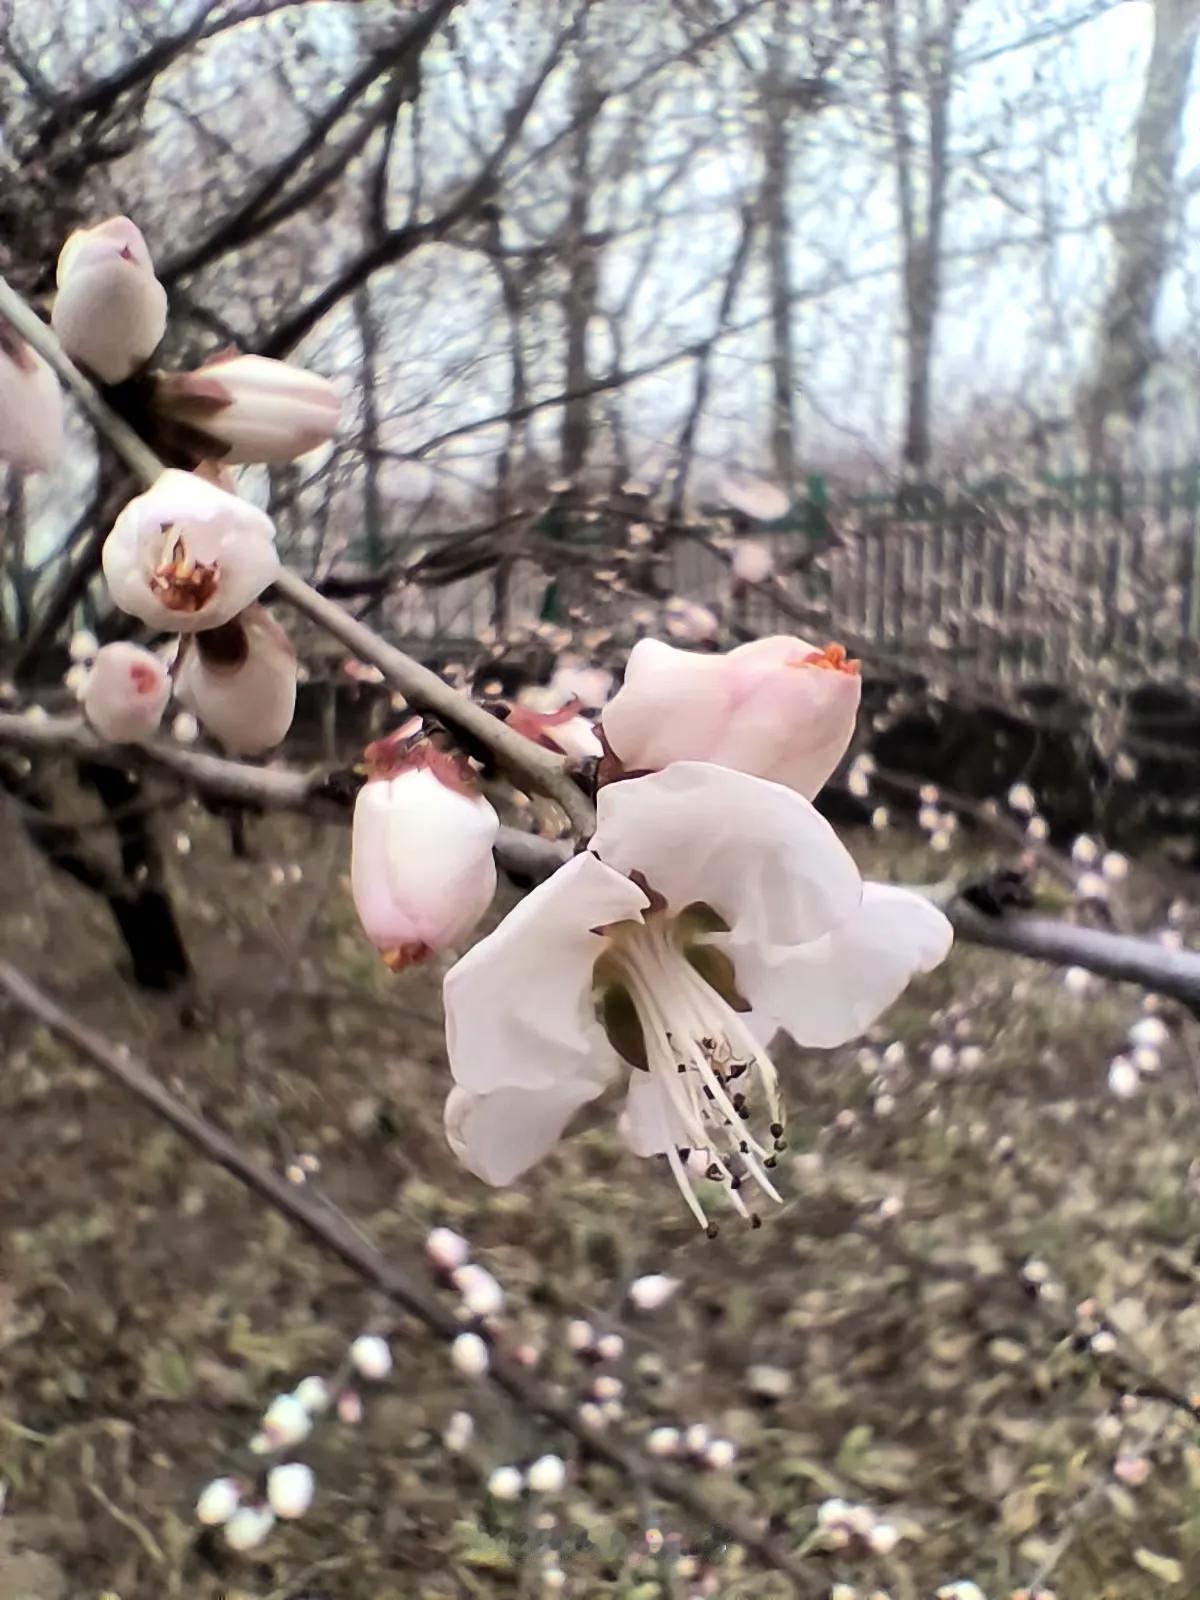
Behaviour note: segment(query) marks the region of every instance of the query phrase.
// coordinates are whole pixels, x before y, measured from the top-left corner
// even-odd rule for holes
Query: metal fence
[[[1099,686],[1164,681],[1200,690],[1200,465],[1151,473],[1063,476],[1030,486],[1000,481],[969,489],[911,485],[866,494],[830,495],[821,480],[810,480],[808,497],[793,515],[748,535],[773,547],[777,578],[735,601],[726,563],[695,539],[680,539],[671,557],[674,592],[707,600],[718,597],[753,634],[795,630],[799,622],[848,642],[880,663],[1002,690],[1049,683],[1090,698]],[[439,590],[413,592],[402,598],[392,626],[414,638],[475,639],[493,622],[494,578],[487,573]],[[548,580],[531,566],[518,562],[510,577],[509,618],[527,621],[545,613]]]

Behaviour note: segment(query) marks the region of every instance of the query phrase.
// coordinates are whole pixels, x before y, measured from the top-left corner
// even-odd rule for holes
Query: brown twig
[[[57,751],[76,758],[101,759],[148,768],[165,768],[211,798],[273,810],[302,813],[333,821],[349,820],[350,787],[333,783],[336,773],[253,766],[187,748],[165,738],[127,747],[104,746],[76,717],[33,718],[17,713],[0,711],[0,744],[26,750]],[[1200,952],[1170,949],[1149,939],[1079,926],[1059,919],[1018,914],[988,917],[960,899],[951,887],[935,897],[954,925],[957,936],[964,941],[1053,964],[1082,967],[1104,978],[1133,983],[1200,1011]],[[503,827],[495,850],[500,865],[519,879],[536,882],[549,876],[570,857],[572,845]]]

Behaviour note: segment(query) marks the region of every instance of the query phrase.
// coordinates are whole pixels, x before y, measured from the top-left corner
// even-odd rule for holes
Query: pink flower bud
[[[221,626],[257,599],[280,571],[272,522],[261,510],[191,473],[169,469],[151,487],[126,505],[105,542],[101,560],[113,603],[156,629],[173,632],[192,632]]]
[[[157,730],[170,695],[170,679],[162,661],[148,650],[128,642],[116,642],[104,646],[98,652],[88,674],[83,694],[84,711],[93,728],[104,739],[121,743],[143,740]]]
[[[45,360],[0,319],[0,460],[23,472],[45,472],[54,465],[60,450],[62,431],[62,398],[56,377]]]
[[[253,604],[224,626],[203,631],[182,641],[175,679],[178,699],[195,714],[204,728],[232,755],[259,754],[281,742],[291,725],[296,701],[297,662],[285,630],[259,605]]]
[[[627,772],[657,771],[676,761],[704,761],[775,781],[811,799],[834,770],[851,739],[861,688],[857,667],[836,644],[821,650],[796,637],[779,636],[744,644],[726,655],[697,655],[648,638],[637,643],[629,657],[623,686],[600,717],[610,750]]]
[[[358,794],[353,822],[351,877],[353,900],[366,935],[396,971],[461,942],[483,916],[496,890],[496,870],[491,852],[500,826],[495,811],[477,791],[470,768],[452,756],[424,746],[402,758],[404,764],[394,775],[372,778]]]
[[[215,360],[192,372],[160,374],[154,394],[154,413],[186,431],[197,457],[215,457],[227,464],[288,462],[329,441],[337,430],[341,402],[335,388],[323,377],[275,360],[252,355],[236,355]]]
[[[157,278],[142,234],[130,219],[120,216],[72,233],[60,253],[57,268],[58,289],[50,321],[66,353],[106,384],[120,383],[145,364],[164,336],[167,314],[167,295]]]
[[[763,582],[772,574],[774,558],[770,547],[758,541],[745,540],[738,543],[732,557],[731,565],[734,578],[742,583],[754,585]]]

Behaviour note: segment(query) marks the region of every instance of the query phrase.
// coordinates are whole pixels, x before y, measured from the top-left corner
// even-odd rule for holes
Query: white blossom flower
[[[467,1262],[469,1255],[468,1241],[449,1227],[434,1227],[427,1236],[425,1244],[426,1253],[431,1263],[442,1272],[450,1273]]]
[[[130,219],[120,216],[72,233],[61,250],[57,265],[57,290],[50,321],[66,353],[107,384],[120,383],[145,364],[165,335],[168,297],[157,277],[142,233]]]
[[[724,468],[719,479],[718,492],[729,507],[755,520],[775,521],[787,514],[790,502],[786,491],[775,483],[748,470],[735,465]]]
[[[114,604],[156,629],[179,633],[221,626],[258,598],[279,572],[273,524],[264,512],[196,475],[169,468],[149,489],[129,502],[118,517],[102,548],[102,567]]]
[[[1108,1084],[1110,1091],[1120,1098],[1129,1098],[1136,1094],[1140,1085],[1140,1076],[1135,1065],[1126,1056],[1118,1056],[1111,1062],[1108,1072]]]
[[[46,361],[15,333],[6,321],[0,320],[0,461],[22,472],[48,472],[55,464],[61,451],[63,406],[58,380]]]
[[[883,1521],[878,1521],[873,1526],[867,1536],[868,1545],[874,1554],[884,1556],[892,1553],[901,1540],[901,1534],[894,1525]]]
[[[724,654],[697,654],[651,639],[640,640],[630,654],[622,687],[604,709],[600,720],[610,749],[628,772],[654,772],[676,762],[707,762],[778,782],[810,798],[820,789],[843,756],[852,736],[861,690],[858,667],[837,644],[821,649],[797,637],[782,636],[753,641]]]
[[[320,1414],[327,1410],[332,1398],[329,1386],[324,1378],[315,1375],[304,1378],[297,1386],[294,1392],[295,1397],[310,1415]]]
[[[871,816],[871,826],[876,831],[884,831],[890,826],[890,813],[887,807],[879,806],[874,809]]]
[[[196,458],[221,460],[224,465],[288,462],[329,441],[336,433],[341,408],[337,391],[326,379],[283,362],[254,355],[223,356],[191,372],[158,374],[152,403],[156,415],[172,423],[194,441]]]
[[[1086,993],[1092,984],[1092,975],[1089,970],[1078,966],[1073,966],[1066,969],[1063,975],[1063,983],[1069,992],[1076,995]]]
[[[452,1414],[442,1435],[442,1442],[447,1451],[452,1454],[463,1454],[469,1449],[475,1435],[475,1422],[471,1414],[460,1410]]]
[[[451,1346],[451,1361],[455,1368],[464,1375],[473,1378],[481,1376],[487,1372],[490,1364],[490,1355],[487,1343],[477,1333],[465,1332],[455,1338]]]
[[[171,692],[171,680],[159,656],[137,645],[122,640],[105,645],[99,650],[87,673],[82,695],[83,708],[88,721],[103,739],[126,744],[147,738],[158,729]]]
[[[311,1468],[302,1463],[288,1463],[273,1468],[267,1476],[267,1498],[272,1511],[280,1519],[292,1520],[302,1517],[310,1507],[315,1493],[315,1479]]]
[[[733,1465],[737,1457],[737,1450],[735,1445],[730,1439],[718,1438],[710,1441],[703,1453],[705,1465],[714,1470],[726,1470]]]
[[[561,1492],[566,1482],[566,1469],[563,1461],[558,1455],[546,1454],[534,1461],[527,1471],[526,1480],[529,1488],[532,1492],[542,1494],[555,1494]]]
[[[211,1481],[201,1492],[196,1505],[196,1517],[201,1524],[207,1526],[218,1526],[227,1523],[237,1510],[241,1500],[241,1485],[236,1478],[224,1477]]]
[[[393,1366],[392,1352],[386,1340],[378,1335],[364,1334],[356,1338],[350,1348],[350,1359],[356,1371],[363,1377],[373,1381],[382,1381],[391,1373]]]
[[[1108,887],[1105,879],[1100,873],[1092,871],[1084,871],[1075,882],[1076,895],[1079,899],[1085,901],[1106,901],[1108,893]]]
[[[1159,1016],[1148,1015],[1140,1018],[1131,1025],[1128,1036],[1131,1044],[1136,1047],[1145,1047],[1160,1049],[1169,1041],[1169,1029]]]
[[[485,912],[495,892],[497,876],[492,850],[500,825],[495,811],[481,794],[465,761],[423,745],[389,775],[374,777],[358,792],[352,830],[351,886],[356,910],[368,939],[381,950],[388,965],[398,970],[463,941]]]
[[[304,1404],[293,1394],[281,1394],[274,1399],[262,1418],[260,1438],[266,1441],[265,1450],[277,1450],[289,1448],[305,1439],[312,1428],[312,1418]]]
[[[854,798],[865,799],[870,795],[871,785],[869,775],[856,765],[851,767],[847,775],[847,790]]]
[[[624,1353],[625,1343],[621,1335],[611,1332],[601,1336],[598,1340],[595,1349],[596,1356],[602,1361],[610,1362],[619,1360]]]
[[[1071,854],[1073,861],[1080,866],[1089,867],[1094,866],[1100,856],[1100,849],[1095,839],[1088,835],[1082,834],[1077,836],[1072,845]]]
[[[259,754],[281,743],[291,725],[295,709],[298,672],[296,654],[284,629],[260,604],[251,604],[223,627],[202,630],[182,640],[176,662],[175,685],[178,700],[194,713],[206,731],[232,755]]]
[[[81,629],[71,635],[68,645],[69,658],[74,663],[88,663],[96,657],[100,647],[95,634],[89,630]]]
[[[635,1308],[642,1311],[653,1311],[663,1307],[679,1287],[679,1281],[663,1274],[648,1274],[634,1280],[629,1289],[629,1299]]]
[[[572,1319],[566,1324],[565,1335],[567,1346],[573,1353],[582,1354],[592,1350],[597,1336],[591,1324],[581,1319]]]
[[[1036,811],[1036,799],[1031,788],[1026,783],[1017,783],[1012,786],[1008,792],[1008,806],[1015,812],[1030,816]]]
[[[763,1044],[782,1028],[803,1045],[830,1048],[861,1034],[917,973],[941,962],[953,937],[948,922],[927,900],[906,890],[862,882],[847,851],[807,800],[782,786],[709,764],[678,763],[659,773],[602,787],[592,845],[532,892],[448,973],[444,988],[449,1059],[455,1083],[446,1107],[447,1137],[464,1164],[490,1184],[510,1183],[554,1147],[575,1111],[601,1094],[625,1060],[633,1068],[620,1127],[635,1155],[663,1155],[698,1223],[708,1225],[685,1166],[688,1151],[704,1151],[708,1174],[724,1183],[737,1210],[750,1216],[739,1188],[747,1178],[778,1199],[767,1170],[784,1130],[777,1076]],[[764,1127],[747,1118],[756,1089],[765,1101]]]
[[[1115,851],[1109,851],[1103,857],[1101,863],[1101,871],[1104,878],[1110,882],[1120,882],[1127,877],[1129,869],[1128,859],[1120,853]]]
[[[524,1488],[524,1479],[520,1470],[512,1465],[502,1465],[493,1471],[487,1481],[487,1491],[495,1499],[505,1501],[513,1501],[519,1498]]]
[[[483,1267],[472,1263],[467,1263],[453,1271],[452,1280],[461,1297],[466,1310],[476,1317],[498,1316],[503,1309],[505,1302],[504,1292],[496,1278]]]
[[[224,1537],[230,1548],[240,1553],[256,1548],[266,1540],[275,1524],[275,1514],[267,1506],[241,1506],[224,1526]]]
[[[646,1448],[651,1455],[662,1458],[673,1457],[679,1453],[681,1445],[681,1436],[678,1428],[664,1426],[654,1428],[647,1437]]]
[[[734,578],[740,582],[753,585],[762,583],[771,575],[774,565],[774,556],[770,546],[755,540],[739,540],[734,549],[731,561],[731,568]]]
[[[673,597],[667,601],[663,609],[664,630],[673,637],[692,643],[700,643],[718,639],[721,624],[712,611],[700,603],[680,597]]]
[[[987,1596],[972,1580],[957,1580],[939,1588],[936,1592],[936,1600],[987,1600]]]
[[[1026,835],[1035,842],[1045,842],[1049,837],[1049,824],[1043,816],[1036,815],[1029,817],[1026,826]]]

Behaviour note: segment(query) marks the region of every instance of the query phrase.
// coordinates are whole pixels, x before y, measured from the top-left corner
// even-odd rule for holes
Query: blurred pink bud
[[[157,730],[170,695],[170,679],[162,661],[148,650],[128,642],[115,642],[104,646],[98,652],[90,669],[83,695],[84,711],[93,728],[103,739],[122,743],[145,739]]]
[[[574,762],[601,757],[603,748],[590,721],[579,713],[579,702],[573,700],[555,711],[538,710],[527,700],[539,697],[527,690],[522,701],[513,707],[507,719],[510,728],[543,747],[555,750]]]
[[[142,234],[130,219],[119,216],[70,234],[60,254],[57,267],[57,292],[50,321],[66,353],[106,384],[119,384],[146,363],[164,336],[167,316],[167,295],[157,278]]]
[[[152,627],[169,632],[192,632],[222,626],[255,600],[280,571],[272,521],[262,511],[193,474],[169,468],[149,489],[126,505],[104,543],[102,566],[113,602]]]
[[[555,709],[574,699],[585,709],[595,710],[604,705],[613,691],[613,674],[605,668],[590,666],[560,665],[553,674],[548,689]]]
[[[471,770],[462,760],[426,745],[403,756],[398,771],[369,780],[358,795],[353,821],[351,883],[355,906],[367,937],[383,952],[387,964],[396,971],[463,940],[484,914],[494,895],[497,878],[492,852],[500,824],[494,810],[478,790]]]
[[[56,378],[46,361],[0,319],[0,460],[23,472],[45,472],[54,465],[60,450],[62,431],[62,397]]]
[[[217,359],[192,372],[160,374],[154,394],[154,412],[194,434],[198,454],[215,456],[226,464],[288,462],[329,441],[338,429],[341,399],[327,379],[279,361],[253,355],[237,355]]]
[[[630,653],[623,686],[602,713],[601,722],[610,750],[627,772],[657,771],[679,760],[708,762],[777,782],[811,799],[838,765],[852,736],[861,690],[858,667],[837,644],[821,650],[798,638],[779,636],[748,643],[723,656],[684,652],[657,640],[641,640]]]
[[[764,582],[772,573],[774,562],[773,554],[768,546],[756,541],[745,540],[738,543],[734,551],[731,564],[734,577],[742,583],[757,584]]]
[[[713,612],[700,603],[676,597],[667,601],[664,607],[664,623],[666,631],[673,637],[691,643],[700,643],[714,641],[720,636],[720,622]]]
[[[774,521],[784,516],[789,508],[788,496],[784,490],[770,481],[737,467],[729,467],[722,475],[719,491],[728,506],[755,520]]]
[[[291,725],[296,701],[297,663],[295,653],[283,628],[259,604],[253,604],[224,626],[203,631],[182,641],[175,679],[178,699],[195,714],[203,727],[232,755],[256,755],[281,743]]]

